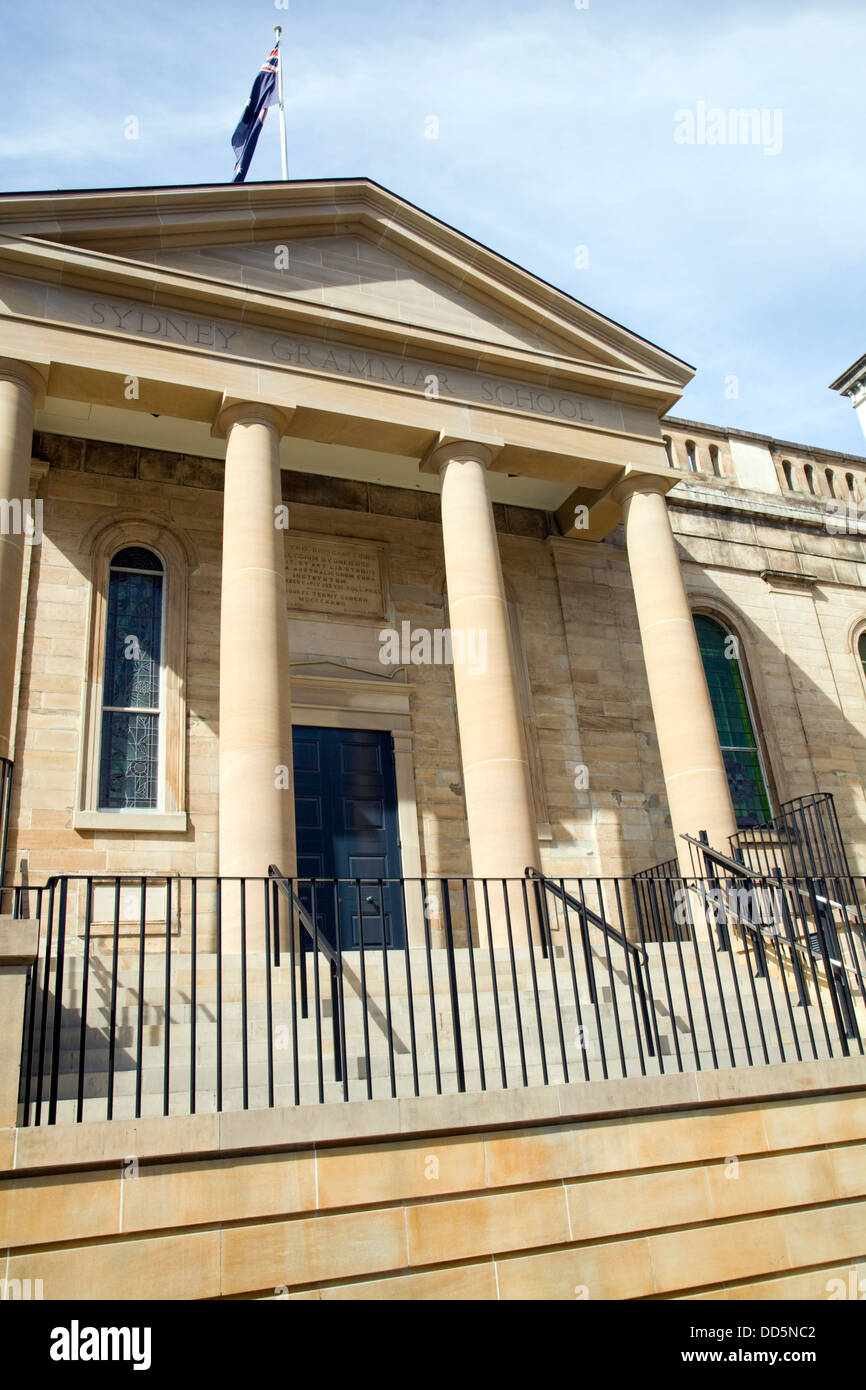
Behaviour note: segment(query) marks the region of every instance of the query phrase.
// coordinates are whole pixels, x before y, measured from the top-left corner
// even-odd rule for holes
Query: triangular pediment
[[[154,308],[179,307],[215,317],[363,344],[416,361],[464,362],[474,369],[544,385],[557,380],[596,395],[670,410],[693,373],[685,363],[368,179],[287,183],[0,196],[0,276],[11,261],[12,274],[111,293],[120,301],[145,301]]]
[[[159,265],[357,314],[374,315],[392,322],[428,328],[483,342],[550,353],[563,349],[553,336],[520,323],[469,294],[451,286],[429,271],[412,264],[389,248],[357,235],[337,236],[289,237],[283,242],[232,243],[192,248],[174,248],[139,252],[139,257]],[[587,347],[583,355],[589,360],[599,360]]]

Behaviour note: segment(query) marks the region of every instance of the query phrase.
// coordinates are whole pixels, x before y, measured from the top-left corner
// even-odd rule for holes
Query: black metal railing
[[[770,874],[777,868],[785,875],[820,877],[826,875],[836,878],[850,877],[850,868],[833,795],[829,793],[815,793],[791,799],[781,804],[779,814],[768,822],[742,830],[730,838],[730,850],[741,852],[748,867],[758,872]]]
[[[648,1056],[655,1056],[654,1042],[648,1008],[648,980],[644,978],[648,965],[646,947],[629,940],[624,931],[612,925],[603,914],[593,911],[586,902],[582,890],[582,882],[578,881],[579,898],[565,888],[564,883],[543,875],[533,868],[527,868],[526,875],[540,891],[537,899],[544,928],[543,944],[546,954],[554,950],[548,897],[561,906],[566,917],[569,911],[576,916],[585,944],[584,954],[586,966],[587,986],[591,1003],[595,1006],[598,989],[591,945],[591,931],[599,933],[604,944],[606,969],[611,970],[610,944],[622,950],[633,1011],[636,997]]]
[[[287,900],[289,916],[288,931],[290,941],[294,942],[296,921],[303,939],[310,942],[314,951],[323,955],[329,964],[330,1005],[331,1009],[334,1079],[338,1083],[343,1081],[346,1066],[345,1041],[341,1026],[344,1009],[343,989],[345,981],[340,947],[339,934],[335,933],[333,946],[318,925],[315,907],[315,887],[313,886],[314,907],[311,913],[302,902],[288,879],[272,864],[268,869],[273,891],[280,893]],[[306,970],[300,970],[300,1006],[302,1019],[309,1018],[309,1002]],[[278,929],[273,935],[274,963],[278,968],[281,963],[279,933]],[[275,898],[273,905],[273,921],[279,922],[278,902]],[[320,999],[316,993],[316,1016],[318,1020]],[[318,992],[318,972],[314,970],[314,980]]]
[[[673,857],[632,875],[633,890],[637,904],[643,939],[654,941],[673,941],[683,938],[683,926],[675,921],[669,910],[670,899],[665,885],[669,879],[679,877],[681,870],[677,858]]]
[[[856,1005],[850,982],[853,976],[862,991],[863,983],[860,958],[855,948],[845,952],[842,934],[846,934],[852,946],[866,942],[866,922],[855,882],[849,873],[832,876],[831,885],[854,900],[846,904],[829,895],[828,876],[790,879],[790,892],[796,894],[800,908],[801,932],[793,932],[783,873],[777,865],[766,873],[747,867],[743,850],[735,847],[730,856],[711,848],[704,834],[699,838],[684,836],[703,863],[716,892],[725,892],[730,906],[719,939],[720,949],[730,950],[730,925],[750,940],[762,974],[766,974],[766,940],[776,936],[780,925],[784,926],[785,946],[797,986],[800,1005],[808,1004],[808,989],[803,962],[820,961],[841,1040],[860,1039]]]
[[[865,880],[760,875],[718,854],[700,878],[666,877],[654,889],[678,932],[674,940],[649,938],[633,879],[551,879],[479,880],[463,878],[297,880],[277,873],[261,879],[57,876],[41,887],[12,890],[18,915],[39,919],[39,955],[29,974],[22,1040],[20,1123],[37,1124],[465,1092],[862,1054],[866,1011],[866,940],[860,903],[866,900]],[[815,934],[829,912],[834,933]]]

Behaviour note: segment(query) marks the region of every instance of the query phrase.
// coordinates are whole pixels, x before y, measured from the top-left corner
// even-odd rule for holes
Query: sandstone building
[[[6,770],[4,985],[13,1058],[5,1093],[10,1274],[107,1297],[117,1260],[135,1258],[151,1296],[478,1297],[669,1296],[811,1297],[862,1261],[863,1044],[863,920],[843,904],[838,946],[810,956],[812,1000],[783,1012],[809,944],[761,963],[763,926],[735,921],[735,955],[752,991],[764,1058],[730,1038],[725,1091],[705,989],[713,931],[693,922],[696,975],[670,987],[671,919],[645,942],[667,984],[664,1028],[643,1028],[627,966],[641,1077],[627,1067],[610,949],[627,953],[644,930],[626,898],[640,872],[665,864],[668,883],[706,871],[695,838],[727,857],[754,830],[764,851],[787,844],[786,807],[829,792],[844,848],[846,905],[866,867],[866,554],[858,520],[866,497],[866,459],[677,417],[690,366],[369,181],[11,195],[0,199],[0,750]],[[322,964],[321,987],[371,952],[371,990],[385,988],[391,1092],[374,1091],[369,1037],[339,1106],[291,1110],[291,1086],[248,1076],[248,1047],[257,1042],[273,1073],[272,1004],[295,1002],[271,983],[270,888],[235,898],[235,882],[266,880],[272,865],[286,880],[329,885],[300,893],[301,905],[341,960]],[[414,1090],[399,1091],[389,988],[412,1003],[411,971],[427,954],[435,1049],[465,1006],[498,1027],[504,1086],[490,1097],[483,1055],[442,1066],[459,1081],[424,1091],[411,1011]],[[568,922],[569,901],[585,932],[612,911],[621,936],[600,929],[605,985],[585,998],[614,1008],[623,1089],[611,1098],[600,1016],[603,1070],[567,1068],[565,1032],[584,1027]],[[235,1105],[224,1104],[222,1059],[206,1102],[182,1107],[166,1039],[174,1022],[193,1060],[224,996],[220,954],[242,963]],[[541,1013],[535,951],[550,969],[562,1062],[525,1058],[520,1012],[512,1038],[494,985],[502,962]],[[162,1050],[158,1084],[139,1083],[112,1114],[116,1043],[96,1065],[107,1031],[127,1025],[136,1077],[148,1046]],[[341,1003],[319,1009],[319,969],[296,963],[294,926],[281,941],[343,1053],[355,1037]],[[707,1031],[683,1065],[679,1019],[701,987]],[[146,1165],[116,1224],[116,1165],[131,1152]],[[83,1121],[74,1153],[68,1125],[40,1127],[42,1077],[53,1091],[52,1120]],[[719,1160],[742,1153],[748,1179],[735,1192],[717,1181]],[[148,970],[166,976],[162,1015],[142,1014]],[[549,911],[521,883],[527,869],[562,889]],[[41,951],[24,997],[28,925],[39,918]],[[434,1133],[443,1135],[437,1179],[416,1176]],[[520,1045],[524,1100],[506,1079],[505,1052]],[[800,1026],[810,1008],[831,1019],[826,1046]],[[573,908],[580,881],[596,883],[596,919]],[[286,1254],[301,1222],[317,1251],[306,1262]],[[94,983],[114,980],[93,1016],[86,1001],[92,948]],[[563,1028],[559,988],[570,961],[575,1009]],[[432,982],[441,965],[453,1015],[437,1015]],[[98,1193],[82,1216],[82,1163]],[[476,979],[475,953],[488,949],[490,975]],[[81,1040],[62,1086],[68,1034]],[[22,1018],[28,1079],[18,1089]],[[168,1235],[181,1263],[164,1269]],[[203,913],[190,939],[189,901]]]

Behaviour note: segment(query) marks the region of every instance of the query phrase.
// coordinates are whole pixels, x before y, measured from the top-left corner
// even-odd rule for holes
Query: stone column
[[[693,873],[689,846],[678,837],[684,832],[695,836],[705,828],[712,846],[728,853],[728,838],[737,829],[714,717],[693,620],[684,585],[665,499],[665,480],[654,475],[630,475],[612,491],[622,505],[628,555],[655,724],[678,858],[684,875]]]
[[[219,762],[219,867],[221,876],[266,876],[271,863],[291,877],[296,871],[289,646],[285,570],[285,529],[277,527],[277,510],[281,505],[279,442],[288,425],[288,415],[270,406],[244,403],[226,407],[220,414],[215,431],[227,437],[224,505],[220,635]]]
[[[29,493],[33,427],[36,406],[44,396],[45,382],[36,370],[28,364],[0,358],[0,502],[5,508],[0,534],[0,757],[12,758],[11,733],[25,539],[24,520],[33,518]]]
[[[535,818],[504,585],[486,473],[492,455],[482,444],[442,444],[430,458],[442,475],[442,522],[450,623],[454,653],[454,677],[473,874],[484,878],[522,877],[526,866],[540,867]],[[522,917],[522,895],[517,901]]]

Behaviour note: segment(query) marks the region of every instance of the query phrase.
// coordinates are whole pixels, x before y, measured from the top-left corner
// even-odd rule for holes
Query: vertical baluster
[[[118,976],[119,925],[120,911],[120,877],[115,877],[111,982],[110,987],[108,1080],[107,1119],[113,1119],[116,1043],[116,1023]]]
[[[37,1068],[37,1082],[35,1112],[35,1122],[38,1126],[41,1121],[42,1099],[44,1084],[44,1074],[51,973],[51,963],[54,928],[54,912],[57,878],[52,876],[48,884],[48,912],[45,947]]]
[[[396,1078],[391,997],[390,988],[390,970],[388,958],[388,946],[386,936],[384,879],[378,878],[379,903],[382,925],[382,951],[383,981],[386,1010],[386,1036],[388,1051],[389,1073],[391,1093],[392,1098],[396,1098]]]
[[[443,907],[445,924],[446,952],[451,1009],[455,1066],[457,1079],[457,1088],[460,1093],[465,1091],[465,1073],[461,1025],[454,953],[453,929],[450,899],[450,887],[448,878],[441,881],[443,896]]]
[[[464,878],[462,885],[465,923],[472,997],[480,1082],[481,1090],[486,1090],[486,1082],[481,1024],[480,1017],[473,944],[472,940],[471,917],[467,883]]]
[[[355,878],[358,925],[360,975],[361,979],[362,1023],[367,1098],[372,1099],[373,1092],[372,1083],[372,1067],[370,1045],[368,1001],[366,966],[366,954],[363,927],[363,914],[361,882],[360,878]]]
[[[246,879],[242,877],[239,881],[240,909],[241,981],[242,1063],[242,1109],[249,1109],[248,1047],[247,944],[246,900]]]
[[[223,1029],[222,1006],[222,879],[218,877],[216,881],[216,1111],[222,1112],[223,1084]]]
[[[269,1108],[273,1108],[275,1103],[274,1073],[273,1022],[272,965],[270,899],[268,879],[262,881],[264,900],[264,950],[266,977],[266,1024],[267,1046],[268,1104]]]
[[[289,944],[291,975],[290,987],[291,1009],[292,1064],[294,1102],[297,1107],[300,1103],[298,1012],[297,970],[303,970],[303,953],[300,947],[300,936],[298,927],[298,939],[296,943],[295,906],[295,897],[294,880],[288,882],[289,900]]]
[[[427,966],[428,990],[433,1048],[436,1094],[442,1094],[440,1055],[436,1014],[435,989],[429,923],[429,897],[426,880],[421,880],[424,909],[423,913],[424,921],[426,961]]]
[[[338,897],[338,885],[336,880],[334,884],[335,904],[335,944],[336,964],[331,960],[329,974],[331,994],[332,1020],[332,1043],[335,1061],[335,1079],[342,1084],[344,1102],[349,1099],[346,1045],[345,1014],[343,983],[342,939]]]
[[[318,1094],[319,1104],[324,1102],[324,1067],[321,1021],[319,966],[319,923],[317,881],[311,879],[311,892],[313,935],[313,974],[315,1009],[315,1020]]]
[[[582,1061],[585,1081],[590,1079],[587,1039],[582,1016],[569,913],[569,903],[564,879],[559,879],[562,897],[564,918],[564,929],[568,955],[573,997],[577,1022],[577,1039]]]
[[[85,915],[83,949],[80,1013],[78,1081],[76,1119],[80,1123],[83,1118],[86,1064],[88,998],[92,913],[92,899],[93,881],[88,875],[85,891]]]
[[[68,880],[65,876],[61,879],[58,903],[57,950],[55,983],[55,994],[52,1045],[52,1063],[48,1122],[51,1126],[56,1123],[59,1077],[60,1051],[63,1009],[62,1002],[64,978],[67,898]]]
[[[490,911],[488,879],[483,879],[482,885],[488,954],[490,964],[492,995],[493,996],[501,1079],[503,1089],[507,1088],[507,1070],[498,986],[496,962],[493,944]]]
[[[506,929],[517,1030],[522,1082],[524,1087],[528,1087],[528,1073],[522,1017],[519,995],[519,984],[516,965],[507,880],[503,879],[501,881]]]
[[[164,1116],[170,1114],[170,1070],[171,1048],[171,1016],[172,950],[171,927],[172,901],[172,878],[166,877],[165,937],[165,1047],[164,1070]]]
[[[413,1076],[413,1092],[416,1097],[420,1095],[417,1047],[409,935],[409,919],[405,879],[399,879],[400,886],[402,913],[404,928],[404,955],[406,978],[407,1001],[411,1057]]]
[[[197,1036],[197,877],[192,877],[190,881],[190,912],[191,916],[190,929],[191,936],[190,945],[191,989],[190,1016],[190,1114],[196,1114],[196,1058]]]
[[[147,882],[145,877],[140,878],[138,975],[137,980],[138,998],[136,1034],[136,1071],[135,1118],[141,1117],[143,1074],[143,1026],[145,987],[146,933],[146,904]]]

